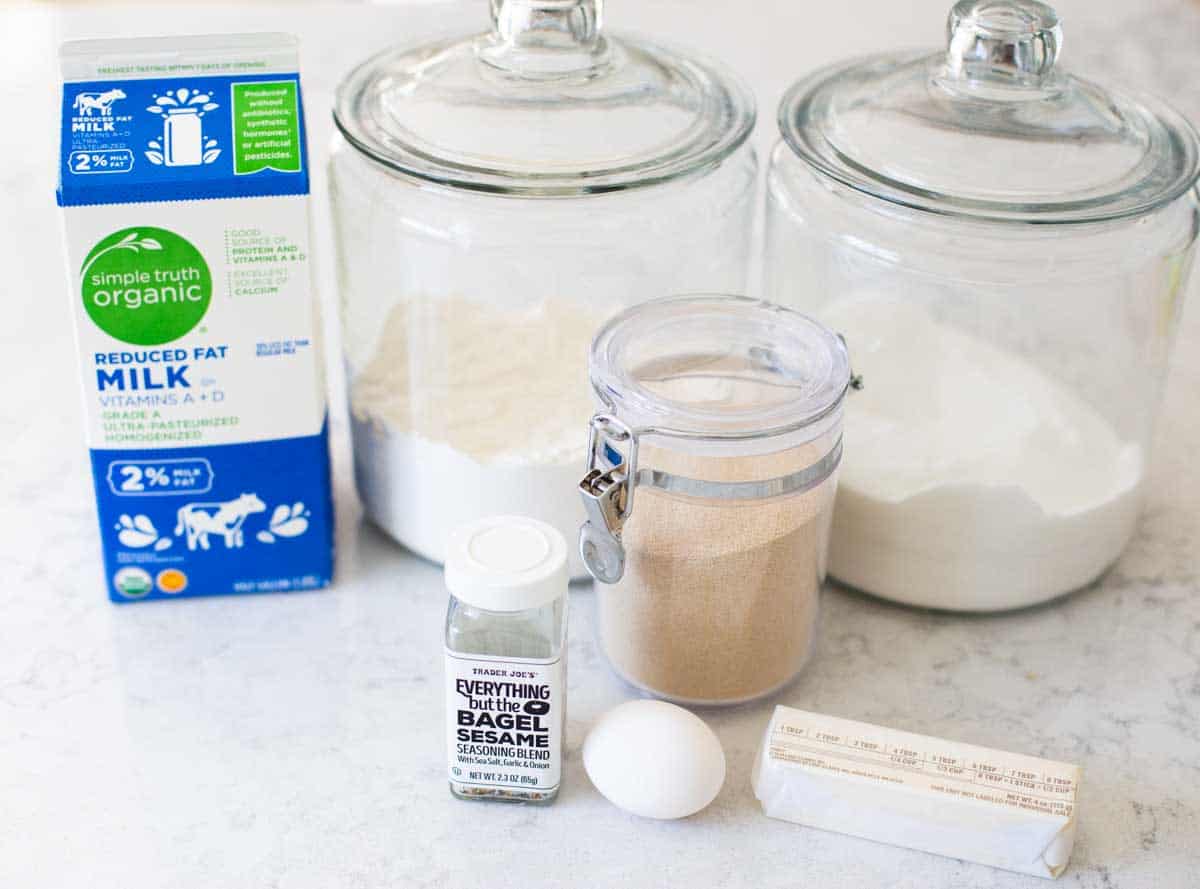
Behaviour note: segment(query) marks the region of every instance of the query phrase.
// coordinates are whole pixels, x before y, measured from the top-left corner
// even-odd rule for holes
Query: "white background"
[[[147,887],[618,886],[1011,887],[1044,885],[1029,878],[765,820],[747,787],[751,759],[770,707],[758,705],[704,714],[721,737],[729,761],[728,784],[711,808],[685,822],[658,824],[626,816],[600,799],[582,772],[577,750],[589,723],[629,694],[608,672],[593,641],[590,589],[574,594],[567,763],[562,798],[550,809],[504,808],[452,801],[444,785],[440,626],[445,604],[439,574],[361,523],[350,483],[335,335],[329,341],[339,517],[339,581],[327,592],[112,607],[103,595],[54,190],[58,105],[53,55],[65,37],[286,29],[301,35],[312,166],[321,171],[333,88],[343,70],[384,44],[483,24],[484,2],[267,6],[7,6],[0,11],[0,257],[6,313],[0,329],[0,375],[8,382],[0,416],[0,558],[7,584],[0,594],[0,887]],[[995,617],[965,618],[902,609],[836,589],[826,594],[820,649],[811,668],[778,701],[839,715],[1082,764],[1085,770],[1080,839],[1066,885],[1111,889],[1200,886],[1200,515],[1200,405],[1200,311],[1192,305],[1185,319],[1159,434],[1148,510],[1130,551],[1099,586],[1045,608]],[[720,56],[750,80],[760,100],[759,157],[774,140],[774,106],[789,81],[816,66],[853,53],[941,43],[946,1],[852,3],[613,0],[607,10],[611,26],[648,32]],[[1200,117],[1200,13],[1191,2],[1061,2],[1067,35],[1064,62],[1100,79],[1155,90]],[[318,263],[327,316],[335,315],[322,175],[317,175]]]

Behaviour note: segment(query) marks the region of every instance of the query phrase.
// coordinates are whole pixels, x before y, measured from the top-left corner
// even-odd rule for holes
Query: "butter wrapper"
[[[755,763],[752,779],[755,793],[768,817],[1046,878],[1057,878],[1066,869],[1076,833],[1076,796],[1082,772],[1078,766],[984,748],[779,706],[774,711]]]

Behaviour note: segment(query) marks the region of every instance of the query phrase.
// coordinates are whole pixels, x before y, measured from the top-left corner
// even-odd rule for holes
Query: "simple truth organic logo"
[[[210,270],[200,251],[183,237],[162,228],[142,226],[117,231],[98,242],[87,255],[81,269],[81,291],[85,310],[93,322],[108,334],[125,343],[150,346],[167,343],[185,335],[200,323],[211,301],[212,283]]]
[[[145,155],[152,164],[170,166],[193,166],[213,163],[221,153],[217,140],[203,136],[202,117],[219,107],[209,93],[181,87],[155,96],[154,103],[145,110],[160,115],[163,121],[163,133],[161,139],[150,140]]]

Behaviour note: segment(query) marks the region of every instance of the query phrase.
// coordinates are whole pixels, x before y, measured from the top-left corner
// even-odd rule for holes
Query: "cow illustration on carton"
[[[243,547],[244,543],[243,524],[248,515],[265,512],[266,504],[254,493],[244,493],[231,501],[214,503],[197,502],[184,505],[177,512],[177,523],[173,533],[177,536],[186,534],[187,549],[194,551],[198,547],[207,551],[210,547],[209,534],[221,536],[227,549]]]
[[[127,97],[125,92],[117,87],[103,92],[81,92],[76,95],[74,101],[74,110],[82,116],[90,117],[93,111],[99,111],[101,116],[108,117],[112,115],[112,104],[116,101]]]

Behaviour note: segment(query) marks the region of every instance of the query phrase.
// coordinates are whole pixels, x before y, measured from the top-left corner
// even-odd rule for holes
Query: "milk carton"
[[[71,305],[74,313],[90,452],[109,596],[118,601],[210,594],[310,589],[328,584],[332,569],[332,520],[325,401],[309,262],[309,180],[295,40],[285,35],[253,35],[70,42],[62,47],[62,131],[58,200],[64,215]]]

